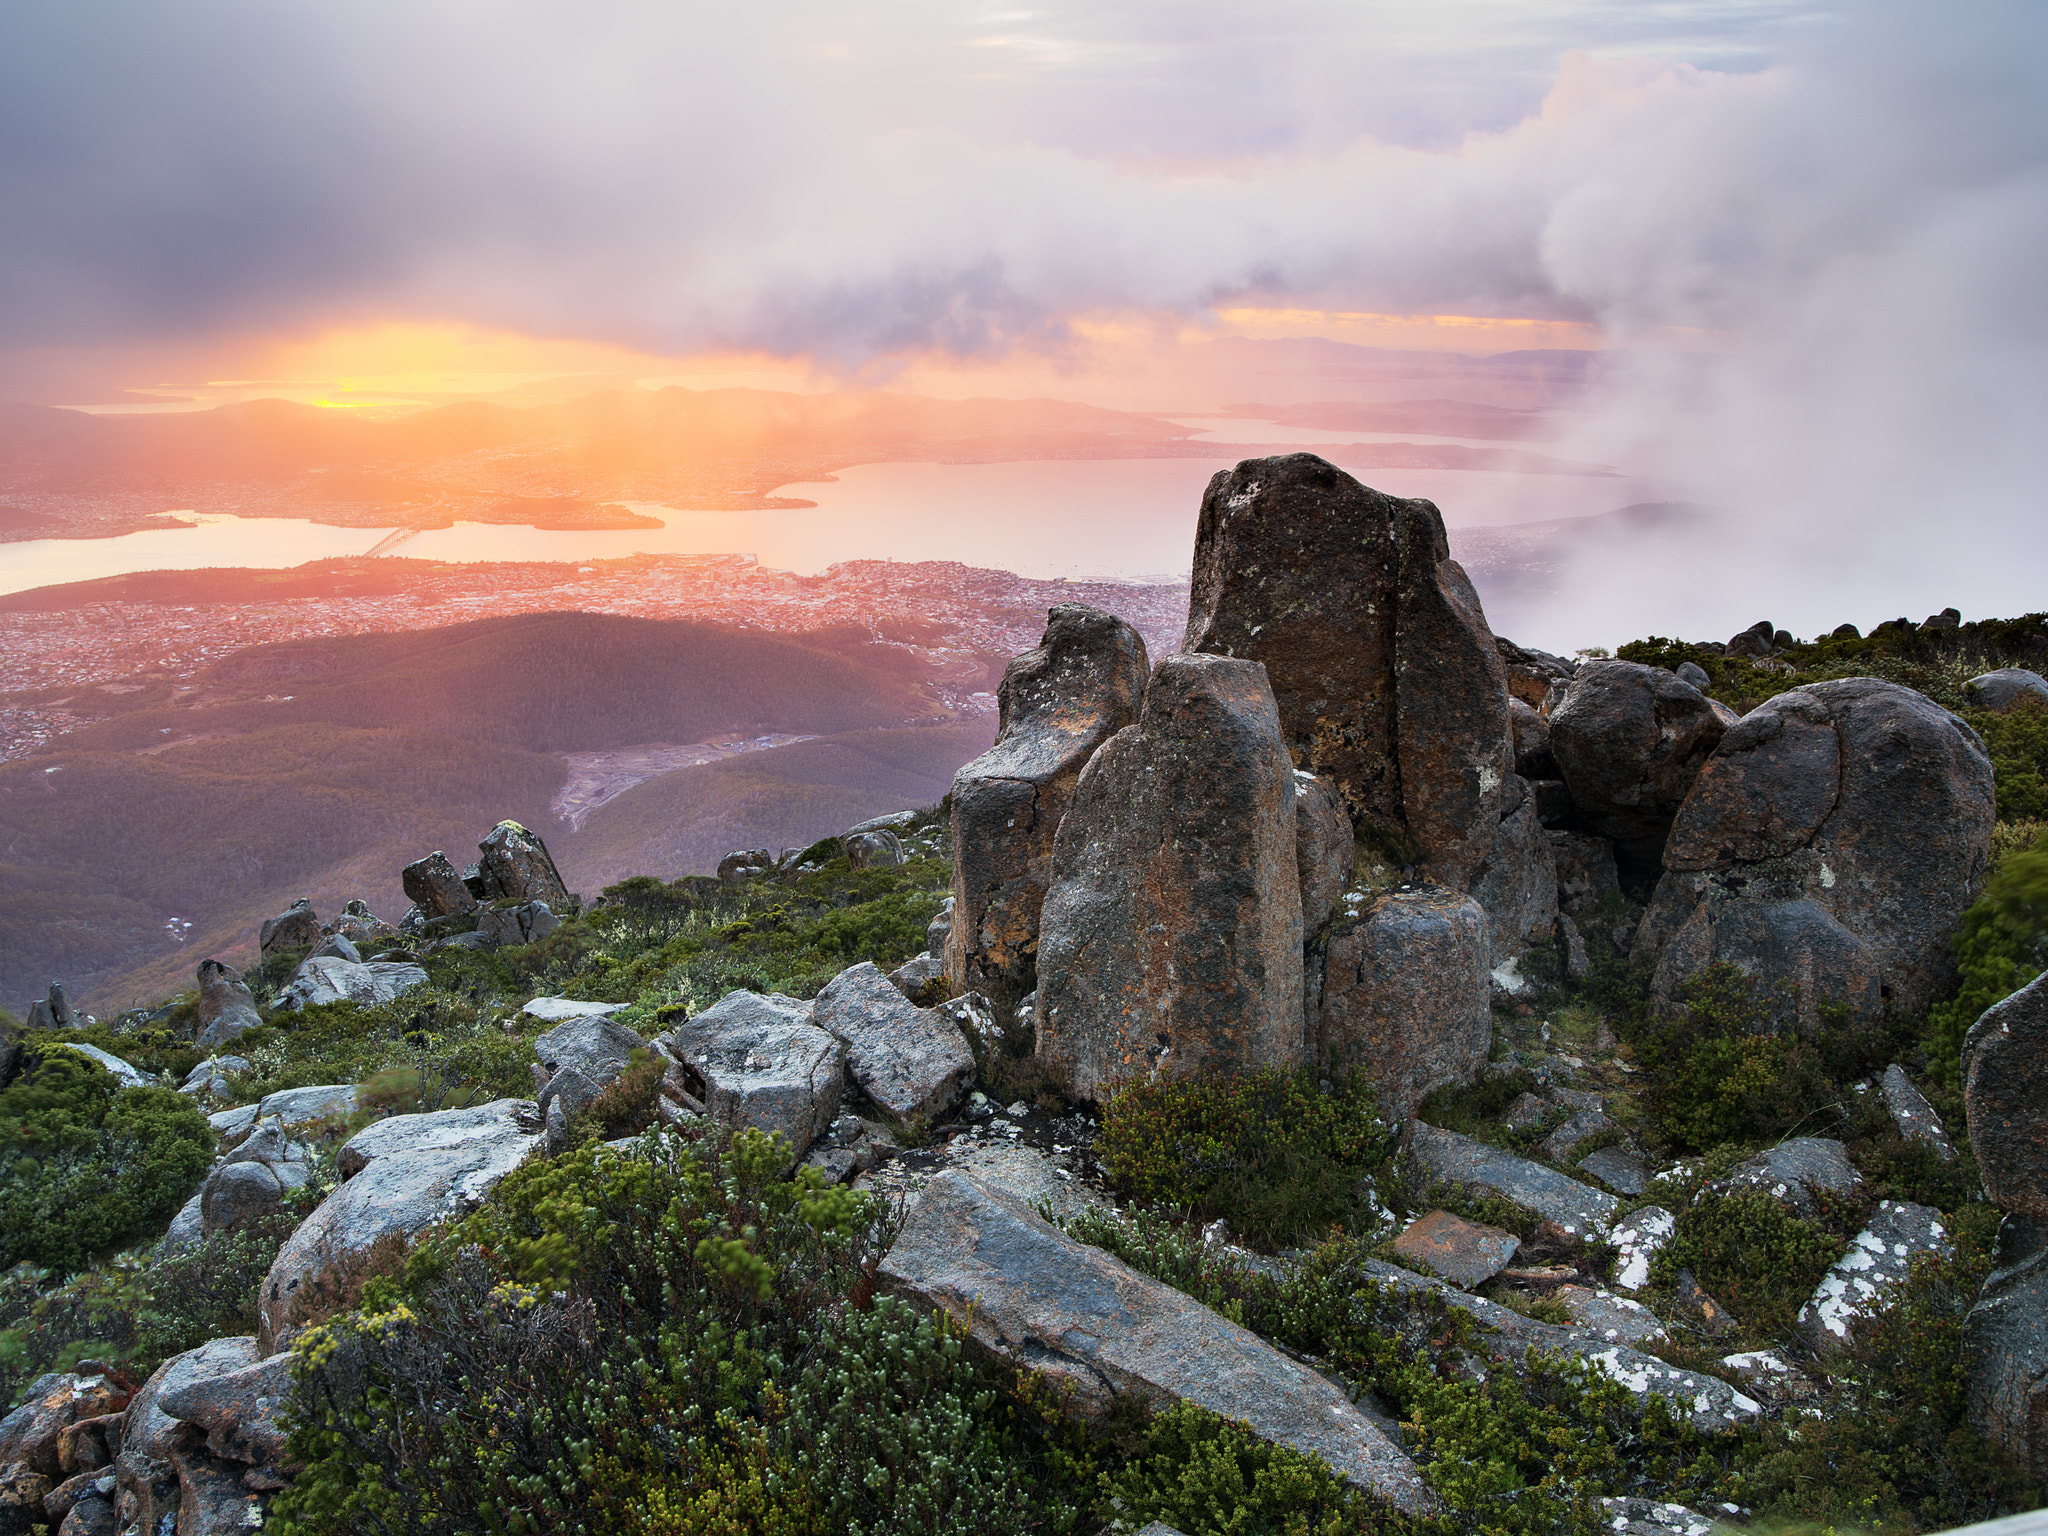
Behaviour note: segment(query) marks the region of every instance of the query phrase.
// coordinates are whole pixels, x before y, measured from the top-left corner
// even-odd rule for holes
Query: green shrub
[[[109,1071],[79,1053],[44,1041],[28,1044],[19,1076],[0,1095],[0,1267],[24,1260],[67,1274],[120,1244],[159,1229],[189,1196],[211,1163],[215,1137],[204,1115],[189,1100],[169,1089],[150,1087],[121,1089]]]
[[[951,1329],[886,1299],[866,1304],[870,1269],[894,1234],[880,1205],[806,1172],[786,1180],[787,1145],[750,1130],[726,1143],[651,1132],[628,1155],[593,1141],[515,1171],[475,1214],[421,1245],[398,1278],[371,1278],[358,1308],[309,1331],[296,1346],[291,1452],[305,1469],[270,1511],[279,1532],[418,1532],[1025,1531],[1078,1529],[1095,1468],[1023,1382],[966,1360]]]
[[[1333,1536],[1366,1528],[1373,1512],[1364,1496],[1346,1487],[1324,1460],[1262,1440],[1245,1427],[1184,1401],[1151,1419],[1138,1451],[1117,1470],[1103,1474],[1103,1486],[1129,1528],[1157,1520],[1188,1536]]]
[[[1741,1190],[1727,1195],[1704,1192],[1678,1215],[1676,1232],[1652,1265],[1652,1283],[1665,1290],[1675,1285],[1680,1269],[1690,1270],[1702,1288],[1724,1306],[1759,1345],[1791,1338],[1794,1318],[1846,1245],[1842,1236],[1795,1216],[1764,1190]]]
[[[2027,849],[2007,855],[1990,876],[1979,899],[1965,912],[1961,928],[1952,942],[1958,956],[1960,982],[1956,997],[1929,1009],[1933,1072],[1949,1081],[1958,1077],[1962,1040],[1984,1010],[2031,982],[2048,964],[2048,834]]]
[[[1986,1245],[1959,1241],[1954,1259],[1920,1255],[1889,1304],[1863,1325],[1833,1367],[1835,1387],[1817,1413],[1766,1424],[1746,1453],[1731,1496],[1765,1515],[1839,1529],[1857,1528],[1897,1536],[1984,1521],[2038,1506],[2040,1485],[1970,1427],[1961,1328],[1990,1265]]]
[[[1984,739],[1995,773],[1997,817],[2002,821],[2048,818],[2048,707],[2022,703],[2002,713],[1971,709],[1959,711]]]
[[[1372,1088],[1361,1072],[1325,1087],[1311,1068],[1290,1072],[1268,1069],[1234,1079],[1128,1083],[1111,1094],[1104,1106],[1096,1151],[1112,1183],[1137,1198],[1211,1220],[1222,1217],[1239,1238],[1264,1247],[1287,1243],[1301,1235],[1358,1219],[1363,1213],[1362,1179],[1385,1164],[1392,1149],[1392,1134],[1379,1120]]]

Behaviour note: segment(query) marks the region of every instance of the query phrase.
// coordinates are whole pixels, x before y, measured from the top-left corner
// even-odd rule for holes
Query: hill
[[[10,895],[0,912],[0,1006],[18,1005],[56,976],[96,1006],[182,986],[201,955],[245,953],[260,919],[305,894],[326,912],[353,896],[394,917],[403,907],[398,869],[436,846],[458,854],[503,816],[533,824],[569,855],[575,843],[548,808],[567,773],[559,752],[776,732],[833,737],[935,716],[911,655],[846,627],[793,638],[697,624],[556,612],[483,620],[438,630],[275,643],[233,653],[186,687],[158,683],[115,698],[129,708],[58,739],[46,753],[0,765],[0,849]],[[812,781],[710,777],[705,786],[744,786],[749,812],[673,808],[669,815],[700,818],[707,839],[725,824],[775,836],[853,803],[893,810],[896,788],[950,779],[947,750],[971,757],[971,728],[957,747],[937,748],[951,733],[930,731],[937,756],[904,776],[882,748],[833,748],[810,754]],[[661,828],[642,817],[632,833],[606,833],[606,867],[630,862],[631,837],[655,838]],[[669,857],[650,853],[636,868],[667,868]]]

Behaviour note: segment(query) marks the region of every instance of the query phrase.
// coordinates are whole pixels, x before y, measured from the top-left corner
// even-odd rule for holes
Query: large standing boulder
[[[844,1089],[847,1051],[843,1042],[811,1021],[812,1005],[787,996],[736,991],[661,1037],[658,1044],[682,1066],[691,1092],[714,1119],[734,1129],[751,1128],[785,1135],[794,1162],[832,1125]]]
[[[318,945],[323,937],[320,921],[308,898],[302,897],[281,913],[264,920],[259,931],[259,951],[266,957],[277,954],[310,949]]]
[[[2048,972],[1988,1009],[1967,1033],[1962,1052],[1965,1112],[1969,1137],[1988,1200],[2010,1213],[2048,1224]]]
[[[2007,1215],[1998,1232],[1993,1267],[1964,1323],[1963,1350],[1968,1413],[1975,1428],[2010,1453],[2036,1479],[2048,1477],[2048,1223],[2023,1215]]]
[[[886,1119],[915,1137],[934,1124],[964,1096],[976,1073],[973,1052],[959,1027],[946,1015],[913,1005],[872,962],[863,962],[839,974],[820,991],[813,1005],[813,1023],[847,1044],[849,1071]]]
[[[2030,670],[2019,668],[2002,668],[1970,679],[1962,685],[1962,691],[1971,706],[2005,713],[2018,705],[2048,710],[2048,680]]]
[[[390,1117],[366,1128],[341,1147],[337,1165],[345,1181],[301,1224],[279,1252],[258,1292],[259,1338],[266,1354],[274,1349],[278,1335],[312,1309],[331,1306],[350,1266],[382,1241],[410,1239],[429,1225],[470,1211],[542,1140],[539,1114],[532,1101],[505,1099],[463,1109]]]
[[[1474,899],[1439,887],[1410,887],[1380,896],[1355,915],[1340,917],[1329,932],[1319,970],[1307,998],[1307,1041],[1312,1057],[1342,1070],[1362,1067],[1374,1083],[1382,1115],[1398,1123],[1435,1087],[1470,1080],[1487,1058],[1491,1042],[1488,927],[1486,915]]]
[[[1041,643],[1010,662],[998,692],[999,726],[994,746],[958,771],[952,789],[953,911],[945,955],[950,977],[959,989],[982,991],[1007,1007],[1034,987],[1040,915],[1051,873],[1054,837],[1082,770],[1101,743],[1135,720],[1149,670],[1144,641],[1125,621],[1082,604],[1051,607]]]
[[[1665,669],[1606,659],[1580,666],[1550,720],[1548,746],[1568,786],[1577,816],[1589,830],[1611,839],[1621,855],[1641,865],[1657,865],[1674,817],[1727,726],[1703,693]]]
[[[1470,892],[1487,915],[1489,964],[1496,967],[1521,955],[1533,944],[1549,940],[1555,931],[1558,914],[1558,876],[1551,845],[1539,818],[1536,799],[1519,776],[1509,776],[1510,798],[1491,849],[1474,876]]]
[[[1436,1504],[1411,1460],[1333,1383],[1187,1295],[1135,1271],[1101,1250],[1077,1243],[1030,1210],[1022,1200],[949,1170],[933,1178],[877,1273],[881,1288],[951,1317],[977,1348],[1049,1378],[1075,1416],[1101,1420],[1126,1393],[1162,1407],[1186,1401],[1245,1424],[1262,1438],[1322,1457],[1345,1481],[1410,1514],[1432,1513]]]
[[[1512,752],[1505,669],[1473,588],[1461,567],[1450,559],[1442,518],[1433,504],[1373,491],[1313,453],[1244,461],[1211,479],[1197,532],[1186,650],[1258,660],[1268,671],[1285,740],[1299,767],[1333,780],[1361,833],[1372,832],[1388,849],[1413,853],[1430,878],[1463,890],[1491,847]]]
[[[427,921],[472,910],[477,904],[464,882],[461,874],[441,850],[437,850],[429,855],[404,867],[401,872],[401,883],[405,894]]]
[[[210,957],[200,963],[197,969],[198,991],[198,1030],[194,1043],[197,1049],[210,1050],[239,1036],[248,1029],[259,1027],[262,1022],[251,993],[240,972]]]
[[[1943,994],[1955,971],[1949,939],[1982,883],[1995,816],[1992,767],[1983,742],[1964,722],[1911,689],[1867,677],[1810,684],[1769,700],[1731,726],[1704,766],[1669,835],[1664,874],[1630,953],[1633,963],[1654,968],[1653,991],[1666,999],[1708,963],[1724,959],[1747,971],[1810,1022],[1820,1003],[1843,1005],[1867,1017],[1882,1007],[1918,1014]]]
[[[1212,655],[1180,655],[1158,664],[1138,724],[1119,732],[1099,749],[1080,778],[1055,843],[1052,884],[1043,909],[1035,1022],[1037,1055],[1069,1094],[1096,1101],[1116,1080],[1151,1073],[1175,1079],[1293,1065],[1302,1059],[1302,929],[1295,817],[1295,779],[1264,670],[1257,662]]]
[[[540,836],[515,821],[501,821],[479,844],[479,873],[485,888],[483,899],[545,903],[556,915],[573,911],[569,893]]]

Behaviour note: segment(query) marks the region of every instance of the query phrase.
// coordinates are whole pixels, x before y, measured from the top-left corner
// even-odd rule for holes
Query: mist
[[[1560,452],[1607,463],[1720,518],[1681,547],[1620,548],[1578,570],[1532,643],[1604,644],[1650,631],[1721,636],[1762,616],[1800,632],[1958,605],[1971,615],[2045,607],[2048,329],[2037,275],[2048,258],[2048,16],[2028,5],[1444,5],[1111,6],[1018,12],[973,6],[618,7],[600,28],[579,8],[455,4],[285,8],[219,1],[175,10],[143,4],[11,14],[0,63],[0,348],[44,359],[68,349],[219,347],[222,338],[409,317],[608,342],[665,355],[722,350],[778,353],[871,381],[907,359],[1081,358],[1094,319],[1201,325],[1228,304],[1591,321],[1616,350],[1602,393],[1560,426]]]

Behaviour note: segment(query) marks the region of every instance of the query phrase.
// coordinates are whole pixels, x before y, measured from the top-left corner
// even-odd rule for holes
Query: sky
[[[1988,0],[1958,6],[1711,0],[1070,0],[1041,6],[938,0],[565,4],[98,0],[6,9],[0,37],[0,397],[58,400],[130,387],[307,370],[627,371],[913,384],[946,376],[1050,382],[1106,374],[1212,335],[1292,335],[1475,352],[1582,345],[1614,352],[1604,392],[1559,426],[1560,446],[1722,511],[1719,530],[1666,570],[1594,566],[1570,595],[1624,633],[1696,629],[1735,605],[1795,628],[1959,605],[1976,615],[2048,608],[2048,296],[2048,7]]]

